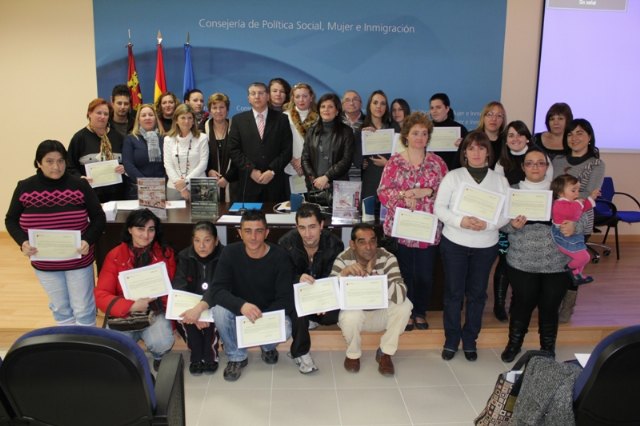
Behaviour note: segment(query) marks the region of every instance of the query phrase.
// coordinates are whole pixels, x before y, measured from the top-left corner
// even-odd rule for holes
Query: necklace
[[[180,143],[179,138],[180,137],[176,136],[176,156],[178,164],[178,170],[180,174],[182,179],[183,179],[188,175],[190,166],[190,153],[192,146],[192,140],[193,136],[190,134],[188,147],[186,157],[186,168],[183,174],[181,165],[180,156]]]
[[[217,125],[214,121],[214,134],[217,141],[226,139],[228,124],[225,119],[223,124],[223,128],[220,132],[217,127]]]

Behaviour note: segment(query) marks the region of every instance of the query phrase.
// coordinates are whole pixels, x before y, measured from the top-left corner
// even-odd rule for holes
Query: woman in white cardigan
[[[196,177],[206,177],[206,170],[209,154],[208,138],[206,134],[198,130],[194,112],[188,105],[182,104],[175,109],[172,127],[165,137],[164,142],[164,167],[168,177],[167,186],[167,200],[189,199],[190,179]]]
[[[476,341],[481,328],[482,316],[487,296],[486,292],[489,274],[498,252],[498,229],[509,221],[499,214],[496,225],[474,216],[465,216],[454,211],[454,205],[459,192],[465,188],[476,188],[507,195],[508,181],[487,167],[492,163],[493,153],[490,140],[483,131],[473,131],[466,136],[460,148],[462,168],[450,171],[441,182],[435,203],[435,213],[444,225],[440,245],[445,277],[443,321],[444,319],[445,340],[442,358],[447,361],[453,359],[461,340],[466,359],[474,362],[477,358]],[[464,327],[461,323],[461,308],[466,296],[466,303]]]

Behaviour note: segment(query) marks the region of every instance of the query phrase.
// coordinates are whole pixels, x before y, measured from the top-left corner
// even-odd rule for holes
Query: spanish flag
[[[140,89],[138,77],[136,69],[135,62],[132,49],[133,45],[130,43],[128,45],[128,68],[127,85],[131,94],[131,98],[132,108],[137,111],[142,103],[142,94]]]
[[[158,42],[157,47],[157,54],[156,71],[154,91],[154,103],[160,98],[161,94],[167,91],[162,50],[162,36],[159,30],[157,38]]]

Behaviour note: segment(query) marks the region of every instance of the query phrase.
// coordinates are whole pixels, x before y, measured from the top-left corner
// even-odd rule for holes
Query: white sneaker
[[[308,330],[312,330],[318,327],[320,324],[314,321],[310,320],[309,319],[309,323]]]
[[[301,356],[293,359],[297,366],[298,365],[300,373],[304,374],[308,374],[318,370],[318,369],[313,360],[311,356],[307,352],[307,354]]]

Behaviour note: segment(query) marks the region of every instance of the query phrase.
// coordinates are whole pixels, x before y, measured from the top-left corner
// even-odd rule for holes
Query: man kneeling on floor
[[[288,253],[292,261],[294,269],[294,282],[302,282],[313,283],[316,279],[327,278],[331,272],[334,261],[338,254],[343,251],[344,245],[340,239],[330,231],[323,229],[323,220],[321,211],[316,205],[305,203],[296,211],[296,228],[286,233],[278,242]],[[293,340],[290,353],[301,373],[306,374],[314,372],[317,368],[310,354],[311,340],[309,332],[309,322],[313,321],[321,325],[329,325],[336,324],[338,320],[339,310],[334,310],[324,313],[299,317],[296,322],[292,317],[292,330]]]
[[[351,233],[350,248],[341,253],[335,260],[332,270],[331,276],[358,276],[387,275],[389,303],[387,309],[363,310],[342,310],[339,315],[338,324],[347,343],[347,348],[344,366],[347,371],[356,373],[360,370],[361,344],[361,331],[375,332],[385,331],[380,340],[380,345],[376,353],[376,360],[379,364],[378,371],[384,376],[392,376],[395,372],[391,358],[397,350],[399,337],[403,332],[412,310],[412,304],[406,297],[407,290],[402,278],[396,257],[384,249],[377,247],[377,239],[374,227],[370,224],[362,223],[354,226]]]
[[[221,255],[212,284],[203,295],[203,300],[193,308],[183,313],[183,322],[190,321],[196,322],[202,312],[213,305],[213,317],[224,345],[224,351],[229,361],[224,371],[224,380],[235,381],[241,376],[242,369],[248,365],[248,353],[246,348],[238,348],[235,319],[237,315],[243,315],[252,322],[260,318],[263,312],[270,312],[284,309],[287,318],[286,325],[287,340],[291,333],[290,315],[295,314],[293,303],[293,268],[287,253],[281,247],[264,241],[269,233],[264,213],[256,210],[250,210],[242,215],[239,232],[242,242],[230,243]],[[268,364],[276,364],[278,360],[277,344],[261,345],[261,359]]]

